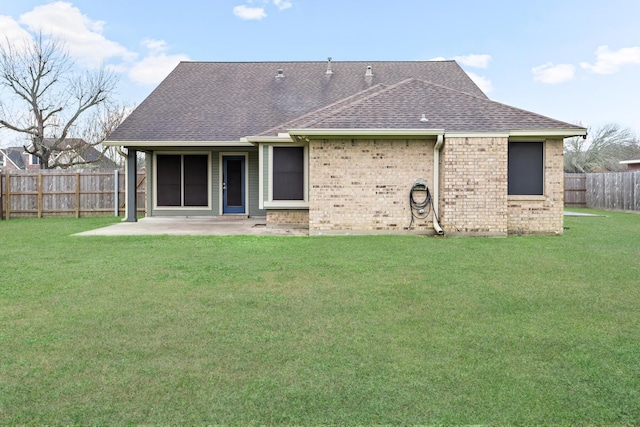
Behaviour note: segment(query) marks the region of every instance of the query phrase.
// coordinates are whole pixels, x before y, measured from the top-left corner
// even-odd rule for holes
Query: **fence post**
[[[75,214],[76,218],[80,218],[80,174],[76,172],[75,177],[75,187],[76,195],[75,193],[76,199],[76,210]]]
[[[119,171],[117,168],[114,172],[114,216],[119,216]]]
[[[38,218],[42,218],[43,212],[43,177],[42,173],[38,173],[37,184],[37,211],[38,209],[37,216]]]
[[[10,220],[11,201],[10,186],[11,174],[6,174],[6,220]]]
[[[3,174],[0,174],[0,221],[4,219],[4,196],[3,179],[5,179]]]

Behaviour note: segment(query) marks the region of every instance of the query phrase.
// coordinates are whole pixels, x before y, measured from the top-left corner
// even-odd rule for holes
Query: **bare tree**
[[[640,155],[640,144],[631,130],[614,123],[609,123],[593,131],[589,130],[587,138],[579,137],[568,138],[564,145],[564,171],[571,173],[585,173],[621,170],[620,160],[625,160]]]
[[[115,146],[105,146],[102,144],[121,123],[133,109],[133,107],[109,102],[99,106],[93,110],[89,119],[84,121],[82,126],[79,127],[78,133],[84,141],[88,142],[90,146],[94,147],[99,151],[101,155],[112,161],[118,166],[123,166],[126,153],[122,152],[121,147]]]
[[[4,88],[7,95],[2,97],[3,104],[0,113],[0,126],[24,135],[27,141],[24,146],[27,152],[39,158],[43,168],[66,167],[86,161],[79,152],[98,145],[103,141],[87,141],[83,144],[79,144],[79,129],[92,110],[99,106],[108,107],[117,83],[117,76],[103,67],[94,71],[85,70],[79,72],[62,42],[53,38],[46,39],[39,33],[33,40],[22,43],[13,43],[7,38],[5,43],[0,45],[0,87]],[[7,100],[13,101],[13,105],[6,105]]]

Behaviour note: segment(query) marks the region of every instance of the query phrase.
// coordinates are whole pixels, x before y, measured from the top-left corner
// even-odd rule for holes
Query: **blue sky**
[[[640,1],[634,0],[439,1],[425,0],[184,0],[180,1],[108,0],[0,0],[0,34],[9,38],[22,37],[40,29],[64,40],[79,65],[93,67],[105,62],[120,74],[119,97],[124,103],[139,104],[180,60],[207,61],[288,61],[325,60],[330,56],[336,61],[456,59],[491,99],[565,121],[595,127],[614,122],[630,128],[640,137]]]

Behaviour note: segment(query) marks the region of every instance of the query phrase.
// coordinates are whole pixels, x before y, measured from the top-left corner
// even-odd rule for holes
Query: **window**
[[[296,200],[300,201],[304,200],[304,183],[305,179],[304,172],[304,147],[298,146],[293,147],[273,147],[273,171],[272,175],[273,183],[273,200]]]
[[[40,163],[40,159],[38,156],[31,154],[29,154],[29,164],[32,165],[39,165]]]
[[[159,155],[156,158],[157,206],[170,207],[206,207],[209,203],[209,190],[208,155]]]
[[[544,195],[544,142],[509,142],[508,149],[508,195]]]

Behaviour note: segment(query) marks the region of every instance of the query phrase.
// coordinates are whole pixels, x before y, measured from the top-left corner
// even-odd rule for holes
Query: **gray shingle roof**
[[[169,75],[110,136],[109,141],[236,141],[245,136],[266,134],[267,130],[333,104],[338,105],[351,102],[350,96],[364,97],[373,92],[398,83],[412,77],[444,86],[478,99],[488,99],[455,61],[371,62],[331,62],[332,75],[327,75],[327,62],[267,62],[245,63],[181,62]],[[367,66],[371,66],[373,76],[366,76]],[[284,77],[276,77],[281,69]]]
[[[24,147],[8,147],[3,149],[7,156],[15,166],[19,169],[25,169],[25,162],[23,156],[24,151]]]
[[[580,131],[581,127],[556,120],[467,93],[415,78],[410,78],[389,87],[379,86],[365,96],[355,97],[348,103],[338,103],[280,126],[277,130],[283,132],[288,129],[443,129],[449,132],[492,132],[523,130],[573,129]],[[423,114],[427,121],[421,121]]]

